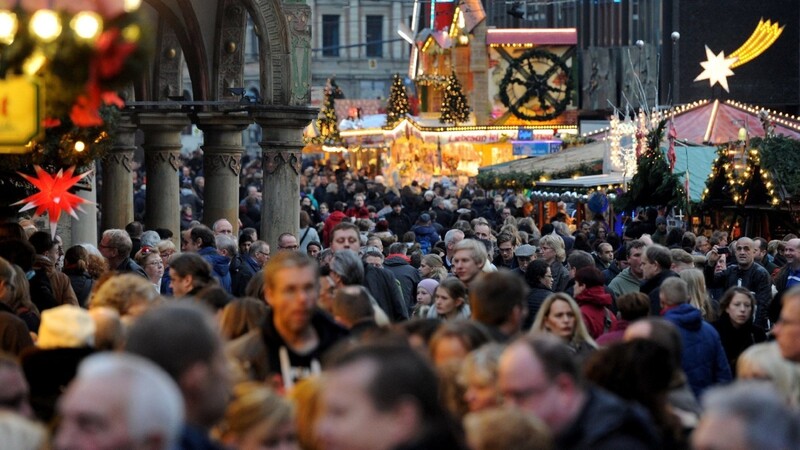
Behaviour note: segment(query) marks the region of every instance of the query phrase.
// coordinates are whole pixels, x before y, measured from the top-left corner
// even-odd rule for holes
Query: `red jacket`
[[[605,290],[605,286],[596,286],[587,288],[574,298],[580,307],[582,317],[590,335],[595,339],[602,335],[606,329],[606,320],[610,321],[607,328],[610,332],[617,320],[615,316],[609,308],[612,303],[612,298]]]

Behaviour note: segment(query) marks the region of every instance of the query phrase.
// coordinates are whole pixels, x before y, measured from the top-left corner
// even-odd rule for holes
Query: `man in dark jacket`
[[[389,224],[389,228],[395,236],[401,237],[406,232],[410,230],[412,224],[410,218],[402,210],[402,203],[400,199],[394,199],[391,203],[392,211],[385,216],[385,218]]]
[[[661,304],[664,311],[663,317],[675,325],[681,334],[683,351],[681,365],[691,387],[697,398],[709,387],[715,384],[730,382],[732,378],[731,370],[718,333],[711,325],[703,320],[700,310],[688,304],[689,295],[686,282],[678,277],[673,277],[664,281],[661,287],[660,294]]]
[[[607,392],[586,386],[583,382],[573,353],[562,340],[550,335],[538,335],[521,338],[509,346],[502,354],[498,368],[498,387],[506,403],[532,414],[544,422],[553,433],[556,449],[605,449],[660,448],[657,433],[648,415],[641,407],[630,404]]]
[[[100,243],[98,244],[99,250],[103,257],[108,261],[110,269],[122,273],[135,273],[143,277],[148,278],[142,267],[129,257],[132,245],[132,242],[126,231],[119,229],[109,229],[104,231]]]
[[[782,306],[782,300],[783,296],[788,289],[796,285],[800,285],[800,239],[795,238],[790,240],[785,243],[785,251],[784,255],[787,262],[780,270],[775,277],[775,285],[777,292],[770,305],[769,312],[769,317],[772,323],[777,323]]]
[[[200,255],[209,262],[213,270],[213,276],[219,281],[222,288],[231,293],[230,259],[217,251],[215,237],[212,230],[202,225],[193,227],[188,234],[189,238],[186,245],[186,251],[194,251]]]
[[[421,279],[418,270],[410,265],[410,259],[406,256],[407,248],[404,243],[395,243],[390,245],[388,254],[384,261],[383,266],[394,275],[400,283],[403,294],[408,310],[412,310],[416,302],[417,286]]]
[[[392,321],[400,321],[409,318],[409,313],[402,292],[393,274],[384,268],[377,268],[369,264],[364,264],[364,277],[363,284],[374,298],[378,304]],[[336,226],[332,231],[331,250],[334,252],[342,250],[351,250],[357,253],[361,250],[360,237],[357,227],[351,223],[343,222]]]
[[[233,295],[237,297],[244,296],[247,285],[255,274],[260,271],[269,259],[270,251],[268,244],[266,242],[258,240],[251,244],[248,253],[242,256],[242,260],[238,271],[232,280],[232,285]]]
[[[720,258],[719,246],[715,245],[707,255],[707,263],[704,269],[707,287],[710,289],[719,288],[726,290],[731,287],[738,286],[747,288],[755,294],[756,301],[754,325],[762,329],[768,329],[768,316],[769,306],[772,299],[772,281],[770,275],[765,268],[754,262],[757,249],[757,245],[751,238],[743,237],[736,241],[736,264],[728,266],[725,270],[715,273],[715,265]]]
[[[661,283],[668,278],[677,277],[676,273],[670,270],[672,263],[672,259],[670,251],[665,247],[658,245],[652,245],[647,247],[641,259],[641,268],[644,280],[640,287],[640,292],[647,294],[649,296],[651,305],[651,315],[660,315],[661,305],[659,296]]]

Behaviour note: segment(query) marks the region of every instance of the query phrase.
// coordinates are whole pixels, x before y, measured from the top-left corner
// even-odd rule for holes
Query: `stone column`
[[[217,219],[226,218],[233,226],[234,236],[238,236],[238,222],[240,161],[244,148],[242,144],[242,132],[253,120],[246,114],[198,113],[196,124],[203,132],[204,137],[203,152],[203,164],[205,181],[203,222],[210,228]]]
[[[180,223],[180,204],[178,172],[180,165],[181,131],[191,123],[186,114],[182,113],[154,113],[142,113],[137,116],[138,125],[145,133],[144,144],[146,173],[147,175],[145,224],[147,229],[165,228],[173,231],[173,241],[179,243]]]
[[[101,222],[103,230],[113,228],[122,229],[134,219],[132,168],[133,156],[135,149],[135,138],[137,127],[132,116],[124,114],[117,125],[116,138],[112,147],[102,162]]]
[[[88,181],[92,190],[80,190],[76,192],[78,196],[88,201],[89,203],[81,205],[84,213],[78,213],[79,219],[72,218],[71,237],[68,244],[88,243],[97,246],[98,241],[97,218],[97,207],[96,203],[97,197],[96,173],[93,173],[83,180]],[[97,168],[94,163],[91,167],[93,171]],[[65,241],[65,250],[68,248]],[[132,180],[128,177],[129,182]]]
[[[301,164],[301,153],[303,145],[302,136],[303,130],[318,113],[318,109],[304,106],[268,106],[254,114],[254,120],[262,127],[262,164],[264,175],[260,238],[274,248],[277,244],[277,237],[286,231],[297,235],[299,228],[300,197],[299,192],[299,176]]]

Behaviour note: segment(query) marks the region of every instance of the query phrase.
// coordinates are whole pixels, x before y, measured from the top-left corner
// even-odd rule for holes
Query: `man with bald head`
[[[784,295],[788,290],[794,286],[800,285],[800,239],[795,238],[785,242],[785,247],[784,256],[787,262],[776,275],[774,282],[777,292],[769,308],[769,317],[772,323],[777,322],[780,314]]]
[[[768,312],[772,296],[772,281],[769,273],[760,265],[755,263],[755,256],[759,246],[751,238],[742,237],[736,241],[735,252],[736,263],[719,272],[715,273],[715,266],[720,257],[718,245],[714,245],[707,255],[707,262],[704,272],[708,289],[719,288],[726,290],[731,287],[744,287],[755,293],[756,301],[754,325],[763,329],[768,330]]]

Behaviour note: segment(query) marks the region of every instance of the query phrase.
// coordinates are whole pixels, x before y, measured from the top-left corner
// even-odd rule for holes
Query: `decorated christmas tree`
[[[644,206],[656,206],[685,207],[686,196],[684,190],[679,181],[677,175],[670,172],[669,165],[660,147],[665,132],[666,120],[661,120],[656,127],[650,130],[647,135],[647,145],[637,161],[637,171],[629,183],[625,193],[617,197],[616,205],[618,210],[629,210],[635,207]]]
[[[443,97],[441,108],[440,122],[455,124],[466,122],[469,118],[470,110],[466,97],[464,94],[460,83],[454,72],[448,78]]]
[[[312,143],[324,145],[339,146],[342,142],[338,125],[338,122],[335,110],[334,100],[337,95],[337,90],[340,94],[341,91],[332,79],[329,79],[324,91],[324,97],[323,104],[316,122],[316,127],[319,134],[311,139]]]
[[[407,93],[401,77],[396,73],[393,77],[393,82],[391,88],[386,110],[386,124],[388,127],[392,127],[405,118],[409,111],[409,102]]]

